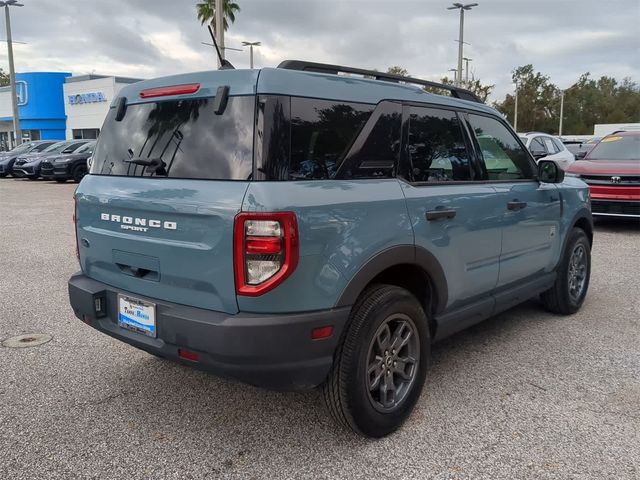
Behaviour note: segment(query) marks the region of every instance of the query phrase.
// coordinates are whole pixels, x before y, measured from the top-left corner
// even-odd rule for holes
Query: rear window
[[[587,157],[590,160],[640,160],[640,135],[626,136],[617,136],[613,135],[602,139],[591,151]]]
[[[207,98],[128,105],[124,118],[120,121],[115,121],[115,109],[110,110],[94,152],[90,173],[98,175],[147,176],[195,179],[245,180],[251,178],[252,168],[255,96],[230,97],[225,110],[220,116],[215,113],[214,98]]]

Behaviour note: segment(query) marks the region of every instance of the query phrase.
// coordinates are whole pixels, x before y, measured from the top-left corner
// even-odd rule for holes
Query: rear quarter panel
[[[327,309],[334,307],[347,284],[364,264],[378,252],[395,245],[414,245],[413,233],[402,191],[397,180],[344,180],[277,182],[254,182],[249,185],[241,210],[249,212],[294,211],[297,217],[300,240],[300,259],[297,267],[291,276],[275,289],[259,297],[238,296],[239,310],[249,312],[294,312]]]

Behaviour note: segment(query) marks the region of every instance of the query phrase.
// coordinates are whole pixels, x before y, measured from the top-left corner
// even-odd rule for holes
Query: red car
[[[640,218],[640,132],[617,132],[606,136],[581,160],[575,162],[567,169],[567,175],[580,178],[590,186],[592,215],[597,216],[624,217],[633,217]]]

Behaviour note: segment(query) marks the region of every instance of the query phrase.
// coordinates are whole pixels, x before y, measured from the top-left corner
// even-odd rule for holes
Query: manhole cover
[[[2,343],[3,347],[14,348],[25,348],[38,346],[44,344],[48,342],[52,339],[52,335],[42,334],[25,334],[6,339]]]

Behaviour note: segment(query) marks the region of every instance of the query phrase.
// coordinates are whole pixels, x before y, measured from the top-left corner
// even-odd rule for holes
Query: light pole
[[[451,68],[453,69],[449,69],[449,71],[454,73],[454,84],[458,85],[457,84],[457,76],[458,70],[455,68]]]
[[[22,133],[20,127],[18,106],[17,103],[17,96],[14,61],[13,54],[13,49],[11,31],[9,6],[21,7],[24,5],[15,0],[7,0],[5,1],[0,1],[0,7],[5,7],[5,17],[7,37],[10,83],[12,95],[12,102],[13,124],[15,140],[15,145],[20,145],[22,142]]]
[[[464,57],[463,59],[465,62],[465,82],[467,82],[468,84],[469,78],[469,62],[473,61],[472,60],[471,58]]]
[[[561,90],[561,96],[560,111],[559,128],[559,132],[558,136],[562,137],[563,123],[563,115],[564,99],[565,89]]]
[[[478,3],[465,4],[459,3],[453,3],[453,6],[447,8],[450,10],[460,9],[460,14],[459,41],[458,62],[458,79],[457,83],[460,87],[462,76],[463,47],[464,40],[463,38],[464,24],[464,14],[465,10],[472,10],[470,9],[478,5]]]
[[[243,41],[242,44],[244,46],[249,46],[250,48],[250,68],[253,69],[254,67],[254,46],[257,47],[261,46],[261,42],[251,42]]]
[[[516,79],[515,86],[515,96],[514,117],[514,130],[517,132],[518,109],[518,83]]]
[[[215,0],[215,32],[216,38],[222,59],[225,59],[224,29],[224,0]],[[222,65],[221,59],[218,59],[220,69]]]

